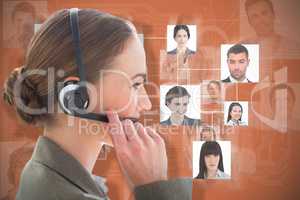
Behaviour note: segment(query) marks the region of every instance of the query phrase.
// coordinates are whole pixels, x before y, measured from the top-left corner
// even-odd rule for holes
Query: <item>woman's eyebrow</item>
[[[138,77],[142,77],[145,81],[147,77],[145,73],[139,73],[135,75],[130,79],[134,79]]]

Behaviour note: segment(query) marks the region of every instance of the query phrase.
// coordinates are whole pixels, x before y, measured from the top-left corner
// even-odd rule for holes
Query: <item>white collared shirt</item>
[[[230,176],[224,172],[222,172],[222,171],[218,169],[215,177],[213,178],[208,178],[206,174],[205,172],[204,174],[204,179],[230,179]]]
[[[236,120],[231,119],[231,120],[228,121],[226,125],[231,126],[246,126],[247,125],[244,121]]]

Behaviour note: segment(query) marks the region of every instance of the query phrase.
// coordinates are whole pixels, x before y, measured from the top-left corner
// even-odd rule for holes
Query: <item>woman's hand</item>
[[[167,180],[167,159],[165,145],[164,140],[152,129],[148,127],[144,128],[142,124],[138,122],[134,123],[130,120],[125,120],[121,122],[117,114],[113,112],[109,112],[107,113],[109,120],[109,132],[112,138],[114,145],[118,161],[122,171],[130,185],[134,187],[141,185],[147,184],[153,182],[163,180]]]

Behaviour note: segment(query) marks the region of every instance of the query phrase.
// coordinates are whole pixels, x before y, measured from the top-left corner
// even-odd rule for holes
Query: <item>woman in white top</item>
[[[199,174],[194,178],[198,179],[230,179],[230,176],[224,172],[222,151],[220,145],[215,141],[206,141],[201,147],[199,163]]]
[[[243,109],[240,103],[236,102],[232,102],[229,107],[227,121],[227,125],[232,126],[243,126],[247,124],[243,121],[242,120]]]

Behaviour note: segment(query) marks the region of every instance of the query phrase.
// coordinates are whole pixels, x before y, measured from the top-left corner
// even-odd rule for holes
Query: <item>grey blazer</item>
[[[191,51],[188,47],[185,52],[185,55],[188,55],[195,54],[196,52],[192,50]],[[172,50],[167,52],[167,54],[172,54],[173,55],[177,54],[177,48],[176,48]]]
[[[227,83],[231,82],[230,78],[228,76],[226,79],[222,80],[222,82]]]
[[[222,80],[222,82],[226,83],[230,83],[231,81],[229,75],[227,78]],[[248,83],[253,83],[248,79],[247,79]]]
[[[105,184],[105,179],[91,174],[73,157],[67,153],[55,143],[46,137],[40,136],[38,140],[32,157],[23,169],[16,200],[102,200],[109,199],[107,195],[108,189]],[[190,179],[182,180],[168,181],[161,181],[137,187],[134,191],[136,200],[145,200],[160,199],[165,200],[178,199],[191,200],[191,195],[192,185]],[[177,194],[173,193],[177,190]]]
[[[182,125],[193,126],[199,126],[201,125],[201,121],[198,119],[193,119],[186,116],[185,115],[182,123]],[[161,125],[170,125],[168,126],[172,125],[171,119],[169,117],[167,120],[163,121],[160,122]]]

